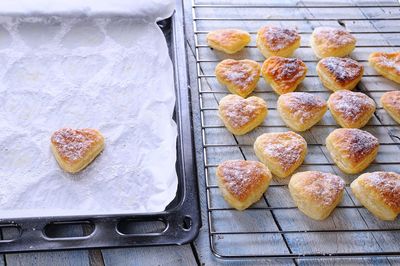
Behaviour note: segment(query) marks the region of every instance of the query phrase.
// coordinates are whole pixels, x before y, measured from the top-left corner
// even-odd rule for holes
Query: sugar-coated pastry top
[[[396,75],[400,77],[400,52],[387,53],[381,52],[373,52],[369,57],[369,62],[376,66],[392,72]]]
[[[262,150],[264,154],[271,158],[274,158],[285,171],[289,169],[301,159],[307,146],[307,144],[304,138],[292,131],[287,132],[271,133],[267,133],[262,135],[257,138],[257,144]]]
[[[255,119],[261,114],[266,112],[267,108],[265,101],[258,97],[253,96],[245,99],[237,95],[227,95],[220,101],[219,108],[219,112],[223,119],[228,121],[232,127],[237,128],[241,128]]]
[[[338,150],[343,157],[349,159],[352,163],[356,164],[364,160],[366,156],[372,153],[379,145],[378,139],[370,133],[359,129],[349,128],[340,128],[335,130],[327,137],[332,141],[333,146]]]
[[[274,26],[263,26],[258,32],[258,37],[263,44],[270,50],[275,52],[286,48],[291,45],[300,40],[300,36],[295,29],[291,29],[278,27]]]
[[[346,45],[348,45],[355,44],[356,40],[349,32],[342,28],[326,27],[319,27],[314,30],[313,35],[314,40],[317,45],[320,45],[329,49],[330,48],[340,48]]]
[[[315,201],[319,204],[329,206],[333,204],[337,199],[340,195],[345,187],[345,182],[338,176],[334,175],[330,173],[326,173],[317,171],[308,171],[304,172],[300,172],[293,175],[290,181],[292,187],[301,188],[301,192],[305,197],[310,198]]]
[[[278,101],[283,103],[286,110],[298,120],[303,123],[312,118],[314,113],[318,112],[327,106],[326,102],[321,98],[310,93],[302,92],[292,92],[281,95]]]
[[[54,132],[51,138],[51,142],[57,150],[60,157],[64,160],[70,162],[74,162],[82,159],[94,145],[98,144],[104,141],[104,139],[100,133],[96,130],[92,129],[81,129],[77,130],[69,128],[63,128]]]
[[[358,120],[364,116],[364,114],[372,112],[375,110],[375,104],[373,100],[365,94],[358,92],[354,92],[346,90],[339,90],[334,93],[330,96],[328,101],[330,110],[340,115],[341,119],[350,122],[354,122]]]
[[[318,65],[330,74],[330,77],[334,78],[336,82],[342,85],[348,84],[357,79],[363,72],[363,66],[359,63],[351,58],[331,57],[327,57],[320,60]]]
[[[215,73],[219,81],[223,81],[223,83],[229,83],[229,85],[235,86],[235,89],[238,90],[238,94],[244,97],[248,95],[249,87],[255,87],[259,79],[260,73],[260,65],[256,62],[252,60],[241,60],[227,59],[222,61],[216,66]]]
[[[227,190],[236,198],[243,201],[257,188],[263,184],[266,180],[270,180],[272,176],[270,172],[266,166],[259,162],[255,161],[233,160],[229,160],[231,161],[226,161],[219,165],[217,169],[217,174],[221,179],[222,183],[224,183]]]
[[[384,107],[391,110],[395,115],[400,116],[400,91],[391,91],[383,94],[380,101]]]
[[[366,186],[370,190],[377,194],[382,200],[396,212],[400,212],[400,175],[396,173],[392,172],[374,172],[370,173],[367,173],[360,176],[358,181],[360,185]]]
[[[239,51],[250,42],[251,38],[250,34],[245,31],[237,29],[221,29],[212,31],[207,34],[207,42],[211,47],[229,54],[235,53]]]

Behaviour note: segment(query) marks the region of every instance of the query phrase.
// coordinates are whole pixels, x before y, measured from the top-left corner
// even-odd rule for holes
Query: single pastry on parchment
[[[338,167],[344,172],[348,174],[355,174],[360,172],[367,168],[377,155],[379,147],[378,139],[369,132],[353,128],[339,128],[330,133],[326,139],[326,147],[331,157]]]
[[[400,91],[391,91],[383,94],[380,100],[381,103],[383,107],[386,111],[396,122],[400,124]]]
[[[284,178],[292,174],[303,162],[307,153],[307,143],[303,137],[298,134],[291,131],[286,132],[270,133],[265,133],[259,136],[254,143],[254,151],[259,160],[267,166],[273,174],[280,178]]]
[[[286,94],[281,95],[278,99],[277,105],[277,109],[282,119],[288,127],[296,131],[304,131],[310,128],[321,120],[327,110],[327,105],[326,101],[319,97],[311,93],[301,92],[291,92]]]
[[[400,212],[400,175],[394,172],[374,172],[370,173],[364,173],[352,182],[350,186],[357,200],[372,213],[377,217],[383,220],[389,220],[387,221],[395,220]]]
[[[61,168],[70,173],[76,173],[80,171],[90,164],[99,154],[104,149],[104,138],[98,130],[86,128],[84,129],[79,129],[63,128],[54,132],[51,137],[51,148],[54,155]]]
[[[399,84],[400,84],[400,51],[396,52],[390,53],[378,52],[371,53],[368,60],[371,66],[373,66],[376,71],[383,76]]]
[[[306,76],[307,71],[307,67],[303,61],[297,58],[288,58],[276,56],[272,56],[267,59],[264,62],[261,69],[261,73],[267,83],[269,83],[275,92],[280,95],[294,91],[297,87],[304,79]]]
[[[226,86],[231,93],[236,94],[242,97],[246,97],[253,92],[256,87],[259,80],[260,74],[260,65],[255,61],[246,59],[242,60],[227,59],[222,61],[216,66],[215,70],[215,74],[217,79],[221,84]]]
[[[219,165],[216,171],[218,185],[225,200],[234,208],[238,210],[244,210],[260,199],[265,191],[268,189],[272,176],[268,168],[263,164],[256,161],[233,160],[223,162]]]
[[[362,78],[364,72],[364,68],[361,64],[354,60],[350,58],[331,57],[327,57],[320,60],[317,66],[317,73],[323,85],[330,90],[334,91],[343,90],[353,90]]]
[[[365,126],[371,118],[375,111],[376,107],[374,100],[362,93],[358,92],[354,92],[346,90],[341,90],[331,94],[328,100],[328,106],[331,113],[336,122],[342,127],[347,128],[360,128]]]
[[[301,38],[297,31],[294,29],[285,28],[273,26],[264,26],[258,30],[257,35],[256,44],[261,53],[267,58],[271,56],[275,56],[288,57],[292,55],[296,49],[300,47]]]
[[[318,58],[333,57],[343,57],[348,55],[354,50],[356,42],[356,38],[343,28],[335,27],[316,27],[311,36],[311,46],[315,53]]]
[[[313,171],[308,171],[304,172],[298,172],[291,177],[288,187],[292,198],[299,209],[301,211],[310,218],[317,220],[322,220],[326,219],[340,202],[342,198],[345,187],[345,182],[338,176],[328,173]]]
[[[212,31],[207,34],[207,42],[210,47],[228,54],[233,54],[241,50],[251,41],[251,37],[249,33],[245,31],[238,29],[221,29]]]
[[[228,130],[232,133],[236,135],[243,135],[249,132],[261,124],[264,120],[268,113],[267,104],[264,100],[256,96],[252,96],[246,99],[234,94],[230,94],[221,99],[219,103],[219,107],[218,112],[219,116]]]

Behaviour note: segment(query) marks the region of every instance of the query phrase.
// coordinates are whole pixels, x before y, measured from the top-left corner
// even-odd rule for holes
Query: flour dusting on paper
[[[155,23],[155,19],[171,14],[173,7],[170,1],[160,1],[150,1],[155,5],[160,2],[163,9],[157,14],[153,5],[148,11],[149,19],[129,17],[125,9],[124,17],[100,17],[91,15],[107,13],[107,6],[97,9],[82,7],[79,11],[56,10],[57,16],[34,10],[35,14],[47,14],[39,16],[29,16],[30,9],[22,10],[4,9],[4,3],[0,3],[0,12],[17,13],[18,17],[0,13],[0,146],[0,218],[29,216],[130,213],[163,211],[175,196],[177,187],[177,178],[175,169],[177,128],[172,118],[175,101],[173,70],[164,36]],[[50,139],[52,132],[62,127],[99,129],[105,137],[105,150],[80,174],[69,174],[62,171],[50,150]],[[117,14],[119,9],[115,8],[108,13]],[[58,15],[67,11],[68,17]],[[137,3],[147,1],[128,1]]]

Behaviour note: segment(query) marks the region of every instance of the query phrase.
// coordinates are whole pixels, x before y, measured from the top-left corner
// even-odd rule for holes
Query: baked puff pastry
[[[229,160],[231,161],[226,161],[219,165],[216,172],[218,185],[224,198],[229,204],[229,205],[238,210],[244,210],[260,199],[265,191],[268,189],[272,176],[268,168],[260,162],[240,160]]]
[[[222,98],[219,104],[219,116],[225,125],[228,130],[232,133],[236,135],[243,135],[249,132],[261,124],[264,120],[267,115],[268,111],[266,102],[262,99],[258,97],[254,96],[245,99],[237,95],[230,94]]]
[[[251,37],[249,33],[245,31],[237,29],[221,29],[219,30],[212,31],[207,34],[207,42],[210,47],[228,54],[233,54],[241,50],[251,41]]]
[[[98,130],[86,128],[84,129],[79,129],[63,128],[54,132],[51,138],[51,148],[54,155],[61,168],[70,173],[76,173],[80,171],[93,161],[104,148],[104,138]]]
[[[327,105],[325,101],[321,98],[310,93],[302,92],[291,92],[286,94],[281,95],[278,99],[277,105],[277,109],[282,119],[288,127],[296,131],[304,131],[310,128],[321,120],[327,110]]]
[[[265,133],[258,137],[254,144],[255,153],[259,160],[267,166],[273,174],[280,178],[284,178],[292,174],[303,162],[307,153],[307,143],[303,137],[293,132],[289,131],[290,132],[269,133]]]
[[[261,69],[261,73],[267,83],[269,83],[274,91],[278,94],[281,95],[289,92],[293,92],[297,87],[304,79],[306,75],[307,71],[307,67],[303,61],[299,59],[295,58],[288,58],[276,56],[271,56],[264,62]]]
[[[375,111],[376,107],[375,102],[371,98],[364,94],[359,92],[354,92],[345,90],[341,90],[334,93],[330,95],[328,102],[328,106],[333,117],[340,126],[346,128],[360,128],[366,125],[372,116]]]
[[[363,174],[353,181],[350,186],[354,194],[358,201],[377,217],[383,220],[389,220],[387,221],[395,220],[400,212],[400,175],[393,172],[373,172]]]
[[[380,100],[381,104],[383,107],[387,112],[396,122],[400,124],[400,91],[391,91],[383,94]]]
[[[346,56],[352,52],[355,48],[356,40],[350,33],[343,28],[325,27],[319,27],[315,28],[311,36],[311,46],[315,53],[318,58],[333,57],[342,57]]]
[[[323,85],[330,90],[334,91],[343,90],[350,90],[354,89],[361,79],[364,71],[364,69],[362,65],[356,61],[350,58],[328,57],[320,60],[316,67],[317,73]]]
[[[307,171],[305,172],[300,172],[293,175],[290,180],[288,187],[292,198],[299,209],[301,211],[310,218],[317,220],[322,220],[326,219],[339,203],[342,199],[345,186],[345,182],[338,176],[328,173],[313,171]]]
[[[376,71],[383,76],[399,84],[400,84],[400,51],[391,53],[375,52],[371,54],[370,53],[369,59],[368,59],[371,66],[373,66]]]
[[[355,174],[360,172],[367,168],[372,161],[374,160],[378,152],[379,144],[378,139],[368,132],[359,129],[339,128],[330,133],[326,139],[326,147],[337,166],[344,172],[348,174]]]
[[[226,86],[231,93],[236,94],[242,97],[247,97],[256,87],[259,80],[260,74],[260,65],[256,62],[252,60],[240,60],[226,59],[221,62],[216,66],[215,73],[217,79],[221,84]]]
[[[278,27],[274,26],[267,26],[260,28],[257,34],[256,44],[259,49],[263,55],[267,58],[271,56],[275,56],[288,57],[293,54],[293,53],[300,45],[301,38],[295,29],[291,29]]]

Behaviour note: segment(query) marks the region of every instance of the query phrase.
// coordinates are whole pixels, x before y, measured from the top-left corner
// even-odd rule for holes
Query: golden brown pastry
[[[302,92],[291,92],[286,94],[281,95],[278,99],[277,105],[277,109],[282,119],[288,127],[296,131],[304,131],[310,128],[321,120],[327,110],[327,105],[325,101],[321,98],[310,93]]]
[[[259,29],[257,36],[256,44],[259,49],[263,55],[267,58],[271,56],[277,56],[288,57],[300,46],[300,42],[301,38],[295,29],[282,28],[274,26],[266,26]]]
[[[299,209],[301,211],[306,215],[315,220],[322,220],[326,219],[339,203],[342,199],[345,186],[345,182],[338,176],[328,173],[314,171],[298,172],[292,176],[288,185],[291,196]]]
[[[375,102],[371,98],[364,94],[359,92],[354,92],[346,90],[342,90],[334,93],[330,95],[328,102],[328,106],[333,117],[340,126],[346,128],[360,128],[365,126],[368,122],[372,116],[375,111],[376,107]]]
[[[73,173],[79,172],[92,162],[103,149],[104,147],[104,138],[98,130],[92,129],[77,129],[63,128],[54,132],[51,138],[51,148],[55,157],[61,168],[68,172]]]
[[[363,174],[353,181],[350,186],[357,200],[372,213],[379,218],[383,220],[395,220],[400,211],[400,175],[393,172],[373,172]]]
[[[390,53],[379,52],[375,52],[369,55],[369,61],[370,65],[374,67],[377,72],[383,76],[395,82],[400,84],[400,51],[396,52]]]
[[[230,92],[238,95],[242,97],[247,97],[256,87],[259,80],[260,74],[260,65],[256,62],[252,60],[245,59],[240,61],[231,59],[226,59],[221,62],[216,66],[215,73],[217,79],[221,84],[226,86]]]
[[[362,65],[356,61],[350,58],[328,57],[320,60],[317,66],[317,73],[323,85],[327,88],[333,91],[344,90],[352,90],[358,83],[361,79],[363,74],[364,69]]]
[[[219,106],[219,116],[225,125],[228,130],[232,133],[236,135],[243,135],[249,132],[255,128],[263,122],[268,112],[267,106],[266,102],[262,99],[258,97],[254,96],[245,99],[237,95],[230,94],[221,99]]]
[[[207,34],[207,42],[209,46],[217,50],[224,52],[228,54],[233,54],[241,50],[251,41],[251,37],[249,33],[245,31],[237,29],[221,29],[219,30],[212,31]]]
[[[342,57],[346,56],[352,52],[355,48],[356,40],[350,33],[343,28],[325,27],[316,27],[311,36],[311,46],[315,53],[317,57],[321,58],[328,57]]]
[[[229,160],[231,161],[226,161],[219,165],[216,172],[218,185],[225,200],[234,208],[238,210],[244,210],[260,199],[265,191],[268,189],[272,176],[268,168],[260,162],[239,160]]]
[[[396,122],[400,124],[400,91],[391,91],[383,94],[380,100],[381,103],[383,107],[388,113]]]
[[[284,178],[292,174],[303,162],[307,153],[307,143],[303,137],[291,131],[286,132],[272,133],[265,133],[257,138],[254,144],[255,155],[270,169],[273,174],[280,178]]]
[[[303,61],[299,59],[295,58],[288,58],[276,56],[271,56],[264,62],[262,66],[261,73],[267,83],[269,83],[275,92],[280,95],[290,92],[294,91],[297,87],[304,79],[306,75],[307,71],[307,67]]]
[[[330,133],[326,139],[326,147],[337,166],[344,172],[350,174],[355,174],[360,172],[367,168],[371,162],[375,159],[378,151],[379,145],[378,139],[368,132],[359,129],[339,128]]]

